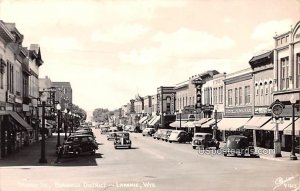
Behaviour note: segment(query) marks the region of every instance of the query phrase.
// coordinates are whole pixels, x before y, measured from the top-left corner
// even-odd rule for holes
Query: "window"
[[[249,104],[250,102],[250,86],[245,86],[245,104]]]
[[[229,106],[232,105],[232,89],[228,90],[228,104]]]
[[[289,62],[288,57],[284,57],[286,58],[282,58],[280,61],[281,67],[280,77],[281,75],[281,84],[280,86],[281,90],[286,89],[289,87],[289,83],[288,74],[289,67],[288,62]]]
[[[300,53],[297,53],[296,58],[297,56],[296,61],[296,87],[299,88],[300,88]]]
[[[219,87],[219,103],[222,104],[223,102],[223,86]]]
[[[265,88],[265,94],[268,95],[269,91],[267,90],[269,90],[267,85]]]
[[[170,113],[171,109],[170,111],[171,103],[171,98],[168,96],[166,100],[166,112],[169,113]]]
[[[218,103],[217,96],[217,88],[214,88],[213,91],[213,103],[216,104]]]
[[[239,105],[242,105],[242,87],[240,87],[239,90]]]
[[[238,90],[239,89],[235,88],[235,105],[238,105]]]

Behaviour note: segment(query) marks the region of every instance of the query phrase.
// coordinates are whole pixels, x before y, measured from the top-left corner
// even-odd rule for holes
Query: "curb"
[[[260,156],[258,157],[262,159],[274,161],[281,162],[285,161],[286,160],[278,159],[280,158],[268,157],[264,156]]]

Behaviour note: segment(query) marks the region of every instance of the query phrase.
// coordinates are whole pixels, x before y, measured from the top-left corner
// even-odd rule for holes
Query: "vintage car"
[[[155,129],[153,128],[146,128],[142,131],[142,135],[145,136],[151,136],[155,133]]]
[[[219,149],[219,147],[220,143],[216,140],[212,138],[212,134],[210,133],[195,133],[193,138],[192,141],[192,148],[195,149],[198,147],[198,148],[202,148],[205,149],[211,147],[216,147],[214,148]]]
[[[70,134],[73,135],[78,135],[82,134],[89,135],[93,136],[95,139],[94,133],[91,131],[81,129],[79,130],[78,130],[73,133]]]
[[[166,141],[168,141],[170,134],[171,136],[172,130],[166,130],[164,131],[163,132],[161,136],[161,140]]]
[[[165,130],[166,129],[159,129],[153,134],[153,138],[159,140],[160,139],[162,135]]]
[[[168,139],[168,140],[170,143],[174,142],[183,143],[190,142],[192,141],[192,137],[186,132],[183,130],[173,130],[170,135]]]
[[[115,149],[120,148],[126,148],[130,149],[131,147],[132,142],[131,142],[130,138],[130,134],[127,132],[117,132],[114,140],[114,147]]]
[[[98,149],[98,145],[94,138],[90,135],[86,134],[76,134],[68,137],[66,141],[63,144],[63,154],[66,155],[68,154],[79,155],[79,154],[88,152],[91,154],[95,154],[96,150]]]
[[[237,156],[240,155],[240,156],[249,155],[252,157],[258,156],[255,153],[254,147],[251,144],[248,139],[248,137],[241,135],[230,135],[232,136],[228,136],[226,144],[223,149],[223,152],[224,156],[231,155]]]
[[[116,136],[117,132],[109,132],[107,136],[107,140],[114,140]]]

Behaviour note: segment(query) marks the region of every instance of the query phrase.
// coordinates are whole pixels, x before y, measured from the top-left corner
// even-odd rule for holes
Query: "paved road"
[[[105,135],[100,135],[98,128],[94,132],[100,145],[98,150],[96,156],[82,156],[78,158],[71,158],[63,159],[61,164],[57,166],[47,166],[43,167],[29,166],[8,167],[0,169],[0,190],[46,190],[159,190],[254,190],[273,190],[273,188],[288,179],[288,186],[292,187],[299,186],[299,176],[300,168],[299,163],[294,163],[290,161],[283,162],[271,161],[257,158],[225,157],[221,155],[200,155],[197,151],[192,149],[190,144],[167,143],[162,141],[155,140],[150,137],[144,137],[140,134],[131,133],[131,137],[133,144],[131,149],[121,149],[115,150],[112,141],[107,141]],[[291,188],[286,188],[282,185],[276,190],[294,190]]]

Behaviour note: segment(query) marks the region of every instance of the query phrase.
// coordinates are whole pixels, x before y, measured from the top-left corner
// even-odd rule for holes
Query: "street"
[[[56,165],[38,166],[2,166],[0,169],[0,191],[13,190],[120,190],[225,190],[266,190],[294,190],[290,188],[288,189],[281,185],[282,181],[290,178],[289,185],[291,187],[299,186],[299,177],[300,167],[298,162],[285,161],[283,162],[271,161],[258,158],[240,157],[225,157],[222,155],[200,155],[197,150],[193,150],[190,144],[169,143],[154,139],[151,137],[144,137],[139,133],[131,133],[132,149],[119,149],[115,150],[113,146],[113,141],[106,141],[106,135],[101,135],[99,129],[93,129],[98,143],[100,143],[99,148],[95,156],[83,155],[76,158],[63,158],[60,164]]]

